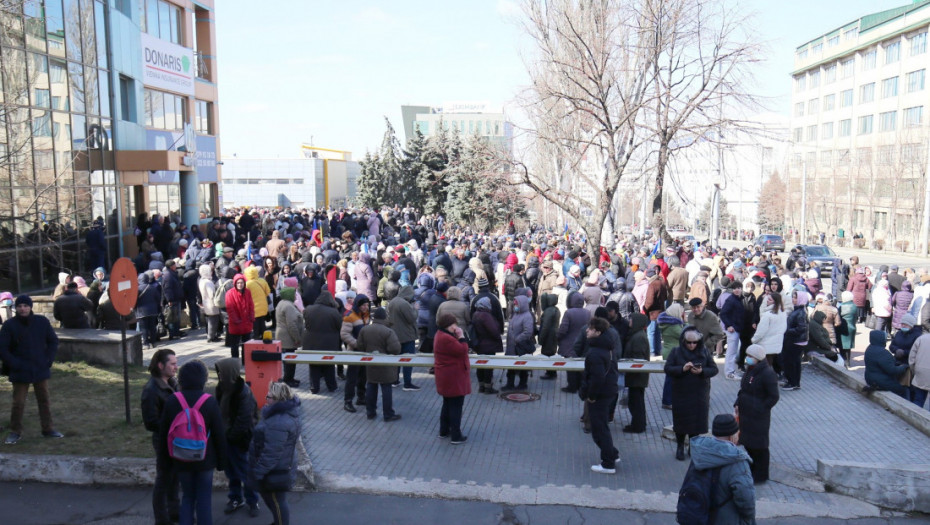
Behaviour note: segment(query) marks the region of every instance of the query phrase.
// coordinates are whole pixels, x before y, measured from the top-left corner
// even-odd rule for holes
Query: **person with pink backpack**
[[[180,391],[166,400],[160,426],[158,444],[158,468],[173,468],[177,473],[182,492],[179,520],[180,525],[193,525],[196,512],[196,524],[201,525],[212,525],[212,483],[214,470],[223,470],[226,463],[226,440],[220,408],[215,398],[204,391],[208,373],[204,364],[197,359],[183,365],[178,372]]]

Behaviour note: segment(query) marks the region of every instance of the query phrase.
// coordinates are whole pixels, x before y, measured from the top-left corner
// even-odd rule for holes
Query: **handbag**
[[[873,330],[877,329],[878,323],[877,319],[875,315],[870,313],[867,317],[865,323],[866,328]]]
[[[278,492],[291,490],[291,475],[289,470],[283,469],[285,470],[273,470],[267,473],[263,479],[259,482],[261,492]]]
[[[903,372],[899,378],[899,382],[902,386],[907,387],[911,386],[912,375],[912,371],[910,367]]]

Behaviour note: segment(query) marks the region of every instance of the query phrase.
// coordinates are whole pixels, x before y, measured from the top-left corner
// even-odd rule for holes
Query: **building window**
[[[798,50],[796,54],[798,60],[803,60],[807,58],[808,54],[808,50],[805,46],[805,48]]]
[[[909,38],[910,48],[910,56],[914,56],[925,53],[927,49],[927,31],[913,35]]]
[[[882,98],[887,98],[897,96],[898,92],[898,76],[889,78],[882,80]]]
[[[925,86],[925,69],[919,70],[908,73],[906,77],[907,85],[907,93],[910,93],[923,90]]]
[[[829,84],[836,81],[837,67],[835,63],[824,68],[825,84]]]
[[[841,35],[837,34],[834,36],[829,38],[827,42],[827,44],[828,48],[833,47],[839,44],[840,40],[840,36]]]
[[[817,125],[809,125],[807,128],[807,141],[816,141],[817,139]]]
[[[823,140],[828,140],[833,138],[833,122],[827,122],[822,124],[821,129],[821,135]]]
[[[904,119],[904,127],[917,127],[922,125],[922,114],[923,106],[914,107],[903,109]]]
[[[868,115],[859,117],[858,132],[859,135],[863,135],[872,133],[873,125],[873,115]]]
[[[796,117],[800,117],[804,115],[805,102],[799,102],[795,104],[795,112],[794,112]]]
[[[133,122],[137,122],[137,116],[135,111],[136,103],[136,95],[133,80],[120,74],[119,79],[120,101],[120,113],[119,118],[124,121]]]
[[[808,101],[808,115],[814,115],[819,112],[819,99],[815,98]]]
[[[815,55],[821,54],[823,49],[823,44],[824,43],[821,42],[814,44],[811,49],[811,52]]]
[[[851,78],[854,74],[855,60],[854,56],[847,59],[844,59],[841,63],[841,74],[843,79]]]
[[[858,27],[853,27],[844,31],[844,39],[846,40],[850,40],[856,38],[858,34]]]
[[[795,85],[796,91],[804,91],[806,88],[806,76],[802,74],[796,77],[795,78]]]
[[[885,55],[884,56],[884,64],[890,64],[896,62],[900,59],[900,42],[887,43],[883,46]]]
[[[839,137],[849,137],[851,134],[851,119],[845,119],[840,121],[839,122]]]
[[[819,87],[820,83],[820,73],[819,69],[810,72],[810,88],[815,88]]]
[[[837,166],[848,166],[850,162],[850,149],[842,149],[837,151]]]
[[[860,103],[868,103],[874,101],[875,83],[868,83],[860,86]]]
[[[880,131],[884,132],[893,131],[896,129],[896,111],[891,111],[887,112],[880,113]]]
[[[861,147],[856,149],[856,158],[859,165],[867,166],[871,165],[872,156],[872,152],[871,147]]]
[[[140,0],[141,26],[144,32],[162,39],[179,45],[183,45],[182,9],[164,0]]]
[[[209,102],[200,100],[196,100],[195,108],[196,107],[195,129],[198,133],[208,135],[213,135],[212,120],[213,104]]]
[[[863,71],[867,71],[876,68],[877,50],[875,49],[870,49],[872,50],[862,53],[862,67]]]
[[[901,151],[901,160],[904,165],[922,164],[924,155],[923,154],[923,145],[919,143],[911,143],[909,144],[903,144]]]
[[[832,150],[826,150],[821,152],[820,157],[820,167],[826,168],[830,168],[832,164]]]
[[[793,132],[793,136],[794,142],[798,143],[802,141],[803,137],[803,129],[800,127],[796,128],[794,128]]]
[[[851,89],[841,91],[841,107],[848,107],[852,106],[853,102],[853,90]]]
[[[835,105],[835,94],[831,94],[824,97],[823,111],[825,112],[833,110]]]
[[[182,130],[184,125],[188,121],[187,114],[187,98],[181,96],[150,89],[145,89],[144,94],[145,118],[145,126],[150,128],[168,130]]]

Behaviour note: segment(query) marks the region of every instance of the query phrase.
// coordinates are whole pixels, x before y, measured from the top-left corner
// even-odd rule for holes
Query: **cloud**
[[[498,0],[496,7],[498,14],[504,17],[518,16],[522,14],[522,10],[518,4],[512,0]]]

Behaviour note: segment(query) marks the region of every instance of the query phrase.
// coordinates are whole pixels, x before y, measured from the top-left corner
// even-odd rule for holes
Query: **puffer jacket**
[[[358,255],[358,260],[354,266],[352,279],[357,293],[366,295],[368,297],[372,298],[376,297],[376,290],[373,286],[374,280],[374,273],[371,266],[371,256],[368,252],[363,252]]]
[[[9,379],[11,383],[37,383],[50,378],[50,369],[57,353],[59,340],[48,319],[43,316],[32,313],[26,318],[14,317],[5,321],[0,329],[0,359],[10,368]]]
[[[287,287],[281,290],[281,300],[275,309],[276,331],[275,337],[280,341],[282,349],[298,349],[302,343],[303,339],[304,324],[302,316],[295,304],[296,292],[294,288]]]
[[[571,292],[566,300],[568,308],[561,320],[557,335],[558,339],[558,354],[563,357],[578,357],[575,352],[574,347],[576,341],[584,332],[586,327],[592,316],[590,312],[584,308],[584,299],[578,292]]]
[[[819,311],[824,313],[824,317],[822,324],[829,335],[830,339],[833,344],[837,344],[836,328],[840,326],[841,320],[838,309],[830,304],[823,302],[815,306],[815,311]]]
[[[926,332],[912,345],[908,359],[908,363],[913,371],[912,386],[925,390],[930,390],[930,333]]]
[[[477,354],[484,355],[493,355],[504,351],[501,335],[501,328],[496,318],[490,311],[478,309],[473,315],[472,320],[473,325],[477,338],[477,342],[474,347]]]
[[[469,305],[459,300],[446,300],[438,307],[436,316],[438,320],[445,313],[452,314],[456,319],[457,324],[466,334],[471,323],[471,317]]]
[[[355,303],[351,312],[343,317],[340,333],[340,338],[345,345],[347,351],[356,351],[357,343],[357,337],[362,327],[368,324],[370,319],[368,314],[363,315],[357,307],[359,303]]]
[[[717,509],[714,523],[747,525],[755,524],[755,492],[750,467],[750,459],[746,451],[730,443],[708,436],[698,436],[691,439],[691,455],[693,467],[700,470],[720,467],[720,473],[713,494],[714,507]]]
[[[356,350],[360,352],[379,352],[383,354],[398,355],[401,351],[400,343],[395,332],[388,327],[386,319],[373,319],[371,323],[361,328],[357,339]],[[388,366],[374,366],[367,369],[367,381],[371,383],[386,384],[395,383],[398,379],[398,367]]]
[[[254,307],[254,314],[255,318],[262,318],[267,316],[269,306],[268,301],[268,297],[271,292],[270,288],[265,280],[259,277],[259,268],[250,265],[244,272],[247,287],[251,295]]]
[[[904,315],[907,313],[913,299],[914,295],[910,281],[904,281],[900,290],[894,293],[891,299],[892,313],[892,327],[898,330],[901,326],[901,321]]]
[[[64,294],[54,300],[53,312],[55,319],[61,322],[61,328],[72,329],[87,329],[91,328],[88,317],[88,312],[93,313],[94,309],[91,301],[76,291],[70,291],[66,290]]]
[[[546,293],[541,297],[540,302],[543,309],[539,329],[538,341],[541,346],[541,354],[548,356],[554,356],[558,348],[558,332],[561,314],[557,307],[558,296]]]
[[[867,347],[864,356],[866,369],[865,374],[865,380],[868,385],[877,390],[890,391],[903,396],[906,389],[899,381],[900,376],[909,368],[907,364],[896,365],[894,358],[890,352],[885,349],[886,333],[880,330],[871,330],[870,335],[870,343]]]
[[[516,310],[510,321],[507,333],[507,343],[505,351],[505,355],[525,355],[533,353],[527,350],[532,346],[534,352],[535,351],[534,330],[534,324],[532,315],[529,310],[529,298],[523,295],[515,297]],[[523,350],[525,345],[526,351]],[[518,349],[518,342],[520,346]]]
[[[601,399],[612,398],[619,393],[618,382],[619,377],[616,364],[613,358],[613,342],[610,334],[606,332],[587,340],[587,348],[581,386],[579,392],[582,397],[588,399]]]
[[[808,306],[804,304],[795,306],[794,310],[789,313],[787,319],[787,326],[784,338],[784,345],[791,344],[806,345],[809,338],[809,322],[806,311]]]
[[[396,334],[401,344],[405,343],[415,341],[417,337],[417,313],[413,306],[413,302],[414,290],[409,286],[403,286],[399,291],[396,297],[389,302],[386,309],[388,316],[388,324]]]
[[[828,332],[823,325],[824,320],[826,317],[822,311],[815,311],[809,322],[809,340],[808,351],[816,351],[822,353],[828,353],[832,352],[832,347]]]
[[[138,277],[138,297],[136,307],[136,316],[139,320],[145,317],[155,316],[159,314],[162,297],[161,287],[159,283],[155,282],[150,272],[141,272]]]
[[[760,319],[755,332],[751,339],[751,343],[761,345],[765,350],[766,355],[780,354],[782,350],[784,341],[784,336],[787,329],[787,316],[784,311],[776,313],[772,310],[772,306],[763,304]]]
[[[220,310],[214,301],[215,289],[215,285],[212,279],[213,273],[209,265],[201,265],[198,270],[200,277],[198,284],[200,294],[203,314],[207,316],[213,316],[220,315]]]
[[[846,289],[853,293],[853,301],[856,306],[861,309],[865,306],[869,296],[869,292],[872,287],[872,284],[866,275],[861,273],[855,273],[850,279]]]
[[[257,485],[269,472],[286,470],[291,474],[290,481],[292,486],[296,479],[297,461],[296,446],[300,436],[300,402],[297,397],[267,405],[262,409],[262,418],[253,431],[253,438],[249,448],[250,474],[253,484]]]
[[[337,304],[328,290],[323,290],[313,305],[304,309],[303,316],[305,329],[303,333],[303,339],[302,348],[308,350],[319,350],[338,351],[342,349],[340,333],[343,321],[343,317],[337,308]]]
[[[666,313],[662,312],[657,319],[658,328],[661,332],[662,350],[662,355],[663,359],[667,359],[672,349],[676,348],[682,330],[684,327],[684,321]],[[649,359],[648,355],[645,359]]]
[[[229,318],[228,325],[228,330],[230,334],[237,335],[244,335],[252,333],[255,317],[254,303],[247,285],[241,292],[236,287],[236,283],[241,280],[245,281],[243,274],[236,274],[233,280],[233,285],[226,293],[226,310]]]

